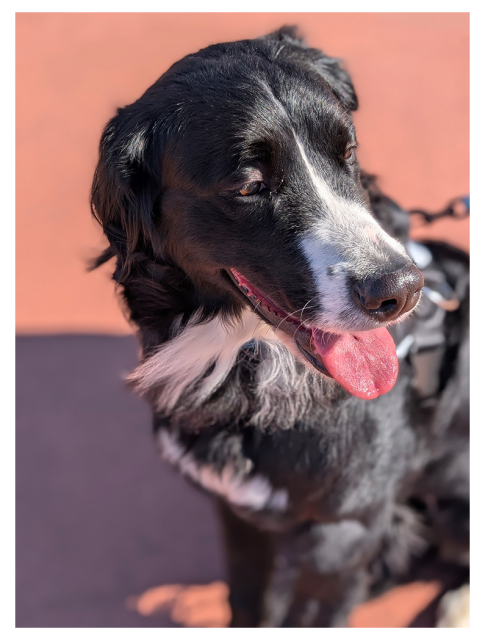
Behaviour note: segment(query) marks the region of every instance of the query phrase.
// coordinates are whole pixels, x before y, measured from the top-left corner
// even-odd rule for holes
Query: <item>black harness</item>
[[[410,256],[424,275],[425,283],[421,300],[410,319],[402,325],[406,335],[402,336],[402,331],[395,331],[399,334],[396,350],[399,360],[409,358],[413,368],[414,374],[413,385],[419,397],[424,400],[434,398],[438,393],[440,382],[440,372],[442,360],[446,348],[445,319],[447,312],[458,310],[460,303],[458,297],[446,280],[444,273],[433,265],[433,257],[431,252],[426,246],[410,241],[407,245],[407,249]]]
[[[403,324],[401,330],[397,327],[393,333],[396,341],[396,352],[400,360],[408,358],[413,368],[414,375],[413,386],[419,398],[423,401],[422,406],[435,403],[440,387],[440,372],[444,354],[447,347],[445,330],[446,314],[457,310],[460,305],[459,297],[447,280],[444,272],[434,261],[432,251],[424,245],[410,240],[406,247],[408,253],[423,274],[425,282],[422,298],[410,319]],[[439,218],[446,217],[463,218],[469,215],[469,196],[461,198],[456,198],[441,212],[433,214],[419,210],[413,210],[409,213],[420,214],[427,224]]]

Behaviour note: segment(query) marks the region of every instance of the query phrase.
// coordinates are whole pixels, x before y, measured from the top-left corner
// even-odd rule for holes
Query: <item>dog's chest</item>
[[[402,425],[399,433],[395,430],[381,430],[374,420],[361,420],[360,428],[350,432],[337,422],[325,429],[309,427],[264,434],[256,429],[233,430],[210,428],[195,434],[176,434],[164,429],[159,430],[158,437],[163,457],[199,486],[224,499],[250,520],[281,528],[303,519],[322,520],[337,518],[344,513],[357,513],[384,499],[403,476],[413,449],[412,433]]]

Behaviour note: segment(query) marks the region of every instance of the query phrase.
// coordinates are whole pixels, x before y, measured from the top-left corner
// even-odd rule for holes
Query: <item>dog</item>
[[[137,331],[143,356],[129,383],[152,405],[155,437],[162,454],[191,481],[217,498],[225,544],[233,626],[344,627],[354,606],[406,571],[413,556],[432,546],[451,562],[467,563],[468,466],[467,255],[442,243],[415,244],[408,240],[409,215],[380,191],[374,178],[360,170],[356,156],[357,141],[351,113],[359,106],[351,80],[339,61],[305,44],[294,28],[285,27],[262,38],[214,45],[179,60],[134,103],[121,109],[104,129],[92,191],[92,210],[110,243],[94,266],[116,259],[114,275],[128,318]]]

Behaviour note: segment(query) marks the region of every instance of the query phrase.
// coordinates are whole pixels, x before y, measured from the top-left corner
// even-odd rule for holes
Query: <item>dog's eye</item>
[[[247,184],[243,188],[239,190],[239,194],[243,196],[248,196],[256,194],[263,190],[267,188],[263,182],[259,181],[255,181]]]
[[[344,159],[347,160],[353,159],[355,155],[355,146],[353,146],[347,148],[344,155]]]

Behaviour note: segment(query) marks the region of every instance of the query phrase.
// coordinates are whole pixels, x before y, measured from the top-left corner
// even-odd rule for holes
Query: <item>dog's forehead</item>
[[[229,65],[198,65],[196,70],[186,70],[183,84],[178,77],[176,113],[178,120],[172,128],[177,134],[173,140],[177,158],[183,158],[185,173],[202,177],[201,168],[205,178],[217,180],[246,161],[268,157],[274,162],[294,153],[298,138],[323,154],[338,151],[355,138],[351,115],[342,105],[325,82],[316,75],[288,65],[284,66],[268,64],[255,70],[249,63],[239,65],[232,61]]]

